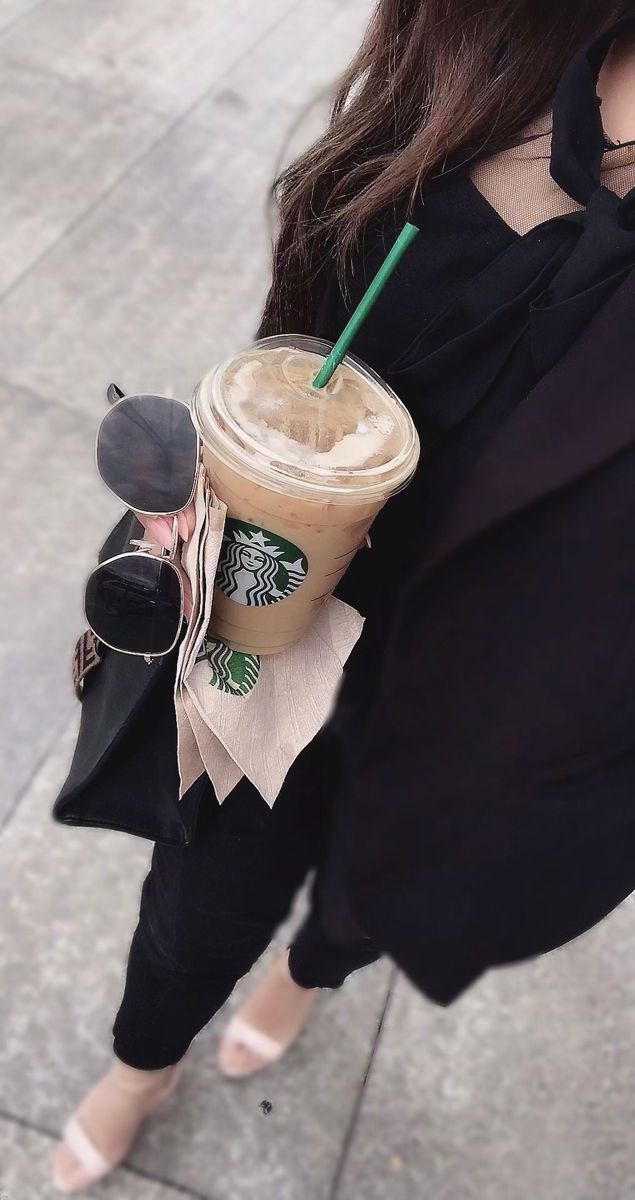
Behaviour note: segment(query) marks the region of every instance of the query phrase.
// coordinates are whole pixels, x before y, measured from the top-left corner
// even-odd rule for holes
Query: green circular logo
[[[305,580],[308,569],[308,560],[299,548],[285,539],[258,526],[229,517],[225,523],[222,546],[215,581],[216,585],[225,596],[236,603],[248,606],[263,606],[276,603],[290,596]]]
[[[231,649],[219,640],[205,638],[195,662],[206,660],[212,669],[209,684],[224,692],[239,696],[245,696],[253,689],[258,679],[260,668],[260,658],[256,655],[246,654]]]

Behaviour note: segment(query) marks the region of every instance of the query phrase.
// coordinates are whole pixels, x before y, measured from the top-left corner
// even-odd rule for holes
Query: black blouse
[[[524,364],[521,390],[527,391],[562,353],[609,292],[630,261],[632,225],[635,221],[635,189],[621,198],[601,184],[600,170],[608,143],[603,130],[596,87],[600,68],[615,36],[635,27],[635,14],[620,21],[578,54],[563,75],[553,99],[550,175],[571,201],[571,213],[539,223],[522,237],[511,228],[474,185],[467,167],[432,179],[423,186],[411,215],[421,232],[394,275],[351,349],[376,369],[409,405],[424,437],[424,446],[437,431],[455,429],[479,402],[523,335],[531,334],[530,353]],[[366,236],[349,282],[350,294],[345,302],[333,277],[325,291],[314,331],[319,336],[336,337],[385,255],[403,220],[399,217],[382,221],[380,232]]]
[[[539,223],[522,236],[509,226],[474,184],[467,168],[431,180],[422,189],[411,218],[421,230],[354,342],[352,351],[381,374],[410,408],[422,440],[422,459],[414,483],[383,510],[372,528],[372,553],[360,553],[335,593],[367,616],[365,633],[348,667],[348,697],[368,704],[373,689],[367,686],[386,638],[386,620],[424,548],[432,541],[448,507],[484,445],[518,404],[565,352],[635,263],[635,185],[622,197],[601,184],[600,170],[607,147],[596,89],[599,71],[615,36],[635,27],[635,15],[623,18],[577,54],[563,74],[553,100],[550,175],[571,201],[572,212]],[[364,239],[345,302],[334,276],[326,286],[313,333],[334,341],[397,234],[400,216]]]

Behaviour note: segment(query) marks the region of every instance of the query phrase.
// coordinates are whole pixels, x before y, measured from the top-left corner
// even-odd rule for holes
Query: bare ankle
[[[133,1067],[120,1059],[115,1055],[111,1068],[111,1072],[116,1083],[130,1091],[150,1089],[154,1083],[160,1083],[173,1072],[175,1064],[171,1064],[163,1068],[153,1069],[142,1069]]]

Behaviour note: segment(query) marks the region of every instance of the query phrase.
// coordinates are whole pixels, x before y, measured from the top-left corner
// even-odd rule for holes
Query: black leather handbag
[[[192,839],[199,802],[204,792],[211,792],[211,783],[205,772],[179,801],[176,722],[173,699],[178,646],[165,657],[147,662],[141,657],[120,653],[103,646],[88,630],[78,638],[73,659],[73,678],[81,709],[80,726],[69,773],[52,807],[52,818],[67,825],[105,827],[167,844],[185,845]],[[107,538],[98,555],[99,562],[124,550],[131,538],[142,536],[143,529],[131,510],[126,512]]]

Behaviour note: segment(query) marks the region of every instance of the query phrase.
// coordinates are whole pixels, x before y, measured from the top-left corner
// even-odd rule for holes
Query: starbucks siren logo
[[[205,638],[196,658],[196,662],[207,660],[213,671],[209,683],[220,690],[234,695],[245,696],[252,690],[258,679],[260,668],[260,657],[232,650],[220,640]]]
[[[260,527],[229,517],[226,521],[215,583],[225,596],[237,603],[249,606],[266,606],[280,601],[291,595],[305,579],[308,569],[308,560],[299,548],[287,540]]]

